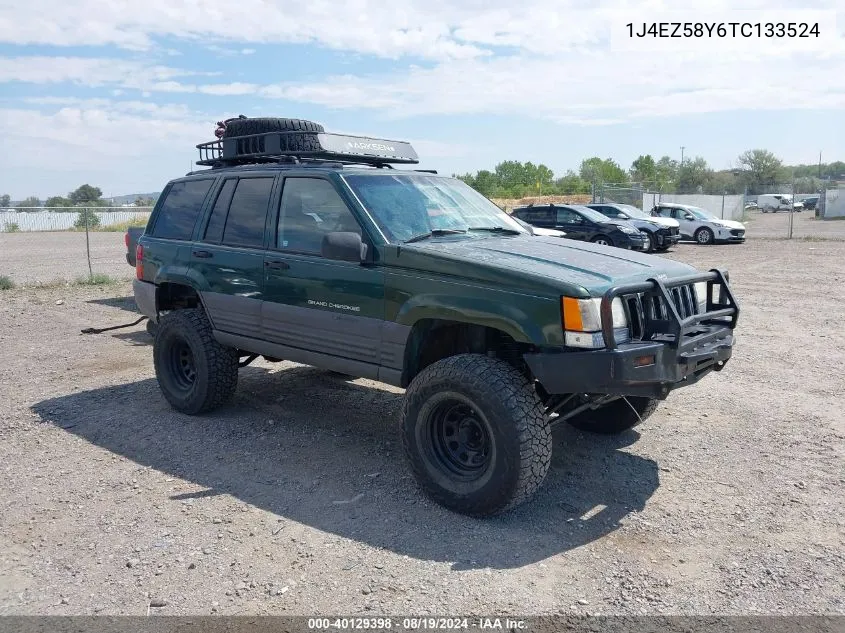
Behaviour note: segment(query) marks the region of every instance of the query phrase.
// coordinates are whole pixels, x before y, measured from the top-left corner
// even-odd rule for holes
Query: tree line
[[[791,187],[794,179],[795,193],[816,193],[830,184],[845,181],[845,162],[839,161],[817,165],[786,165],[770,151],[763,149],[753,149],[743,152],[737,159],[738,168],[726,170],[713,170],[703,157],[698,156],[680,161],[665,155],[657,159],[650,155],[640,155],[627,170],[611,158],[590,157],[582,161],[577,171],[569,170],[558,178],[547,165],[512,160],[502,161],[491,170],[485,170],[456,176],[489,198],[519,198],[535,195],[589,194],[596,188],[608,185],[634,186],[662,193],[753,194],[773,192],[772,187]]]
[[[0,209],[13,208],[24,209],[38,207],[46,207],[58,212],[78,212],[79,207],[108,207],[110,201],[103,199],[101,188],[85,183],[65,196],[53,196],[46,199],[43,204],[40,198],[36,196],[31,196],[13,205],[9,195],[5,194],[0,195]],[[133,204],[138,207],[152,207],[156,202],[151,198],[146,198],[138,197]]]

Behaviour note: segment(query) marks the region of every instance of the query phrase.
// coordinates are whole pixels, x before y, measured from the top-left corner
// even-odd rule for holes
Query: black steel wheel
[[[477,354],[463,354],[435,362],[418,374],[407,390],[402,413],[402,436],[404,449],[415,478],[428,496],[448,509],[464,514],[481,517],[494,515],[510,509],[529,499],[540,487],[549,468],[552,446],[550,426],[534,386],[526,377],[505,361]]]
[[[468,481],[476,480],[484,476],[491,463],[494,446],[491,438],[492,432],[485,417],[469,400],[455,392],[446,392],[428,402],[426,408],[427,421],[417,429],[421,435],[420,440],[425,450],[424,456],[434,468],[447,470],[457,479]]]
[[[206,412],[218,407],[230,399],[236,389],[238,370],[238,350],[220,345],[213,337],[210,324],[202,309],[184,309],[167,313],[161,318],[153,344],[153,357],[156,376],[163,395],[173,408],[183,413],[194,414]]]

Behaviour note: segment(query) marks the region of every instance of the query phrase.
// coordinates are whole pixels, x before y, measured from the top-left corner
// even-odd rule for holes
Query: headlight
[[[572,347],[591,348],[604,348],[604,341],[601,329],[601,298],[581,299],[562,297],[562,306],[563,328],[565,332],[565,344]],[[615,338],[618,343],[627,341],[629,337],[627,320],[621,298],[616,298],[611,302],[612,320]]]
[[[638,230],[626,227],[620,227],[620,229],[623,233],[630,234],[635,234],[639,232]]]

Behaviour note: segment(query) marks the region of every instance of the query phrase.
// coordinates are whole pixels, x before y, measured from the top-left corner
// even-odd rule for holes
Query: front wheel
[[[220,345],[213,337],[210,323],[202,309],[182,309],[168,313],[161,318],[154,341],[153,354],[155,371],[159,386],[165,398],[175,410],[192,415],[213,410],[231,398],[236,388],[238,373],[238,350]]]
[[[613,243],[611,239],[603,235],[595,236],[591,241],[593,243],[609,246],[613,246]]]
[[[711,229],[704,227],[697,229],[694,235],[694,238],[697,243],[703,245],[708,245],[713,244],[715,240],[713,231]]]
[[[644,230],[647,240],[645,252],[649,253],[653,252],[657,250],[656,239],[653,233],[645,231]]]
[[[607,435],[618,434],[636,426],[652,415],[657,408],[660,401],[643,397],[629,396],[625,398],[620,398],[593,410],[588,410],[566,421],[577,429],[588,432]]]
[[[549,468],[552,448],[551,429],[533,385],[519,372],[504,361],[476,354],[464,354],[441,360],[425,368],[412,382],[407,391],[402,413],[402,434],[404,448],[415,478],[430,498],[455,512],[478,517],[490,516],[509,510],[530,498],[542,484]]]

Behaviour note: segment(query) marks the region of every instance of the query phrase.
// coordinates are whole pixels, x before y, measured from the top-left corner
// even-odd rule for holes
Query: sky
[[[86,182],[100,187],[106,196],[159,191],[167,181],[192,169],[197,144],[212,139],[216,121],[237,115],[294,117],[318,121],[329,131],[411,141],[421,158],[420,166],[449,175],[493,168],[499,161],[512,159],[546,164],[559,176],[591,155],[614,159],[626,168],[641,154],[694,157],[701,156],[715,169],[732,168],[742,150],[763,147],[788,163],[845,160],[845,11],[841,0],[745,0],[742,15],[752,21],[772,20],[781,13],[807,21],[821,17],[819,38],[786,40],[633,38],[624,36],[624,24],[663,21],[668,14],[684,21],[732,19],[732,1],[708,0],[706,13],[692,9],[666,14],[672,4],[658,0],[449,0],[240,0],[236,3],[219,0],[0,0],[0,123],[5,138],[0,156],[0,191],[16,199],[62,195]]]

